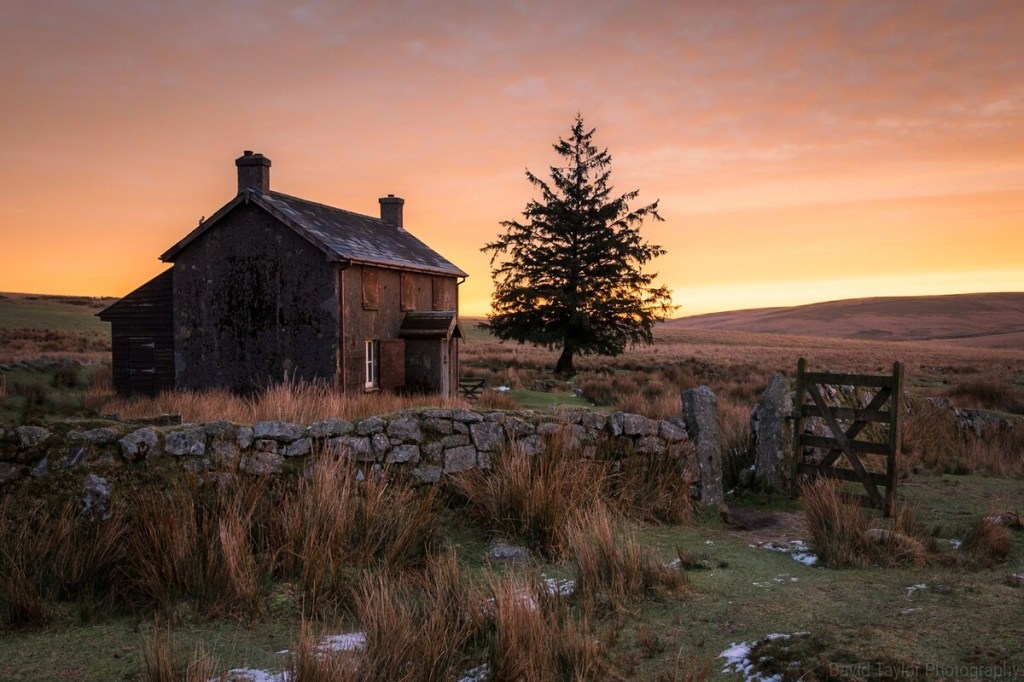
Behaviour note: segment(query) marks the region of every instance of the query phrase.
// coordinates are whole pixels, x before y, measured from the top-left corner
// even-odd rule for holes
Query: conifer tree
[[[645,219],[660,220],[658,201],[631,211],[628,204],[639,196],[639,189],[615,197],[610,183],[611,155],[593,144],[594,129],[586,130],[581,115],[577,115],[569,139],[561,139],[553,146],[565,165],[550,167],[550,183],[526,170],[526,178],[540,191],[540,198],[528,201],[521,220],[503,221],[504,233],[481,249],[491,253],[491,267],[495,288],[487,326],[498,338],[562,350],[554,371],[561,374],[574,374],[574,356],[596,354],[613,356],[621,354],[628,345],[653,343],[653,323],[665,319],[673,309],[668,288],[652,285],[657,273],[645,274],[642,267],[665,251],[659,246],[646,243],[639,234]]]

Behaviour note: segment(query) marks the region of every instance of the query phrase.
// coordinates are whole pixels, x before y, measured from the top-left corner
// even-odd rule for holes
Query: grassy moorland
[[[922,399],[926,396],[992,412],[1014,422],[1024,410],[1024,349],[978,348],[931,340],[891,342],[682,328],[670,323],[659,329],[656,344],[617,358],[583,358],[577,376],[562,381],[548,374],[556,353],[498,343],[467,320],[462,370],[506,391],[488,390],[475,406],[544,409],[568,402],[668,418],[679,415],[679,390],[706,383],[719,395],[728,488],[749,463],[748,412],[773,373],[793,374],[799,356],[818,369],[886,373],[896,359],[904,363],[912,410],[904,424],[899,513],[886,520],[850,507],[826,485],[811,490],[800,500],[781,499],[756,491],[736,491],[725,510],[692,509],[686,501],[687,481],[656,462],[622,471],[601,460],[579,464],[576,454],[555,442],[548,455],[532,461],[507,451],[488,475],[472,474],[431,490],[370,476],[360,483],[351,465],[321,457],[308,478],[273,482],[245,477],[205,482],[156,463],[132,480],[113,462],[98,472],[116,482],[111,517],[98,524],[79,518],[73,496],[38,479],[4,490],[0,503],[0,680],[209,680],[234,667],[292,671],[290,680],[453,680],[485,664],[494,680],[726,680],[778,675],[787,680],[961,679],[1024,676],[1019,610],[1024,570],[1024,532],[1018,527],[1024,506],[1024,428],[962,431],[948,412]],[[259,397],[174,393],[143,401],[113,397],[105,367],[57,365],[0,368],[0,423],[41,422],[62,415],[142,417],[174,412],[189,421],[353,417],[437,402],[432,397],[343,399],[318,386],[281,387]],[[494,537],[529,547],[532,560],[523,565],[490,564],[485,555]],[[366,638],[362,652],[318,653],[323,636],[358,632]],[[719,655],[743,643],[752,649],[746,676]],[[544,578],[575,581],[573,594],[554,596]]]

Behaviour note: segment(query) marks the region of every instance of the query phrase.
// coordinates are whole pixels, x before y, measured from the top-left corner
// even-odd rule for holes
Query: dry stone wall
[[[278,421],[264,421],[251,426],[222,421],[169,427],[140,426],[117,422],[78,424],[71,422],[49,427],[25,426],[0,431],[0,487],[24,477],[45,477],[53,471],[87,467],[91,464],[117,465],[144,462],[151,458],[169,458],[191,472],[226,471],[268,476],[303,469],[314,452],[340,453],[368,466],[401,467],[423,483],[434,483],[451,474],[479,468],[489,469],[493,455],[509,441],[531,456],[541,452],[553,438],[561,438],[581,448],[581,457],[593,456],[599,447],[608,448],[618,456],[658,457],[671,456],[682,457],[694,483],[694,497],[704,499],[709,489],[716,504],[721,494],[720,466],[711,477],[706,466],[701,466],[682,420],[658,421],[630,413],[605,414],[584,410],[562,412],[555,417],[531,412],[477,411],[466,409],[422,409],[356,420],[330,419],[307,425]]]

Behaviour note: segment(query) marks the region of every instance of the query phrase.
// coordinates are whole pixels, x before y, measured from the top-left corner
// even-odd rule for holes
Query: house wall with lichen
[[[337,359],[338,308],[336,265],[328,261],[320,250],[256,206],[242,204],[177,254],[174,265],[174,295],[176,387],[190,389],[225,387],[245,391],[287,380],[334,382]]]

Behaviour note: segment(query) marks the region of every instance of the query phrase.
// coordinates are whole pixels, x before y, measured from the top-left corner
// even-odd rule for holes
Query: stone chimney
[[[393,194],[388,194],[387,197],[379,198],[381,216],[381,220],[399,228],[403,228],[403,213],[404,199],[397,197]]]
[[[235,160],[235,164],[238,169],[238,192],[240,193],[247,189],[252,188],[264,194],[270,193],[270,171],[271,161],[260,153],[255,153],[249,150],[245,150],[242,156]]]

